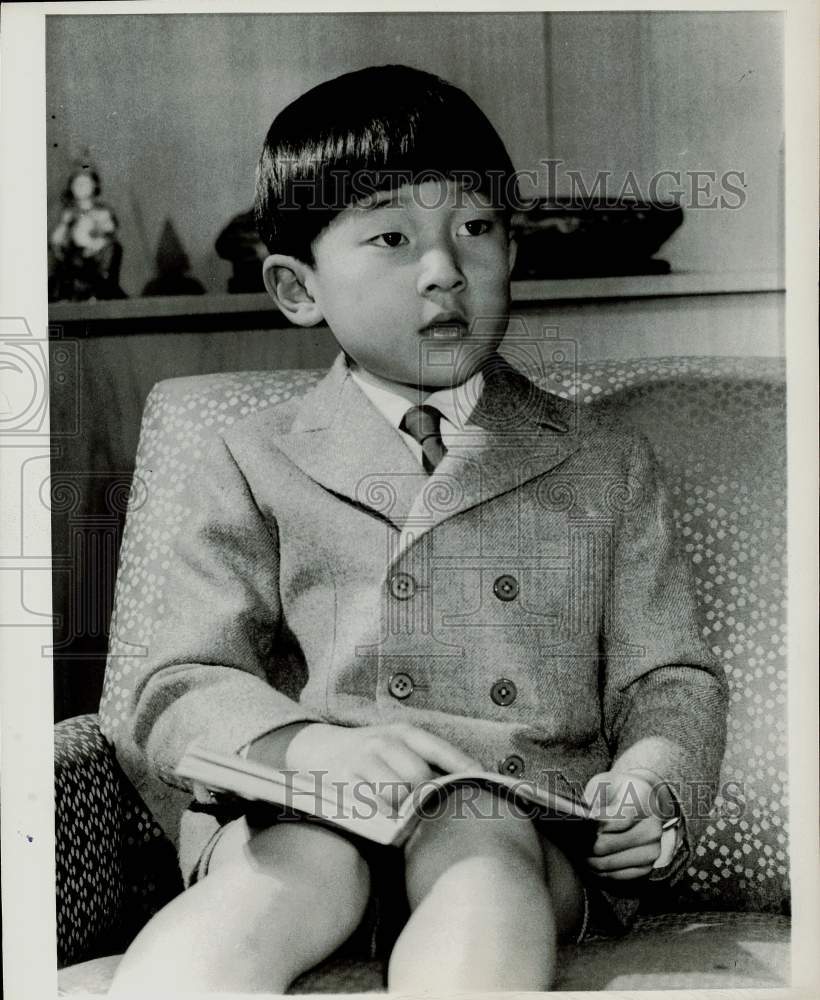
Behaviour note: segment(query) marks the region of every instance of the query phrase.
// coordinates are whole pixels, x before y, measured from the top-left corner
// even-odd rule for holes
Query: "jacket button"
[[[519,586],[518,582],[514,576],[507,574],[503,574],[496,579],[493,585],[493,591],[495,596],[502,601],[512,601],[518,596],[519,590]]]
[[[388,683],[388,689],[390,694],[394,697],[400,700],[406,699],[413,693],[414,687],[414,683],[411,677],[405,673],[396,673],[391,676]]]
[[[398,600],[407,600],[413,597],[416,591],[416,582],[413,576],[407,573],[399,572],[392,576],[389,582],[389,587],[391,595]]]
[[[492,701],[497,705],[502,706],[508,706],[514,702],[517,694],[517,688],[513,681],[502,677],[493,684],[490,692]]]
[[[517,777],[524,773],[524,762],[523,758],[515,754],[508,756],[498,764],[498,769],[501,774],[510,777]]]

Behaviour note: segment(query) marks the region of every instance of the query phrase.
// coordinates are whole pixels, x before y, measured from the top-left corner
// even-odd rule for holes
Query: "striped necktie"
[[[411,407],[405,414],[400,424],[400,429],[411,435],[421,445],[424,469],[428,473],[432,473],[447,451],[442,441],[440,430],[441,413],[432,406],[423,405]]]

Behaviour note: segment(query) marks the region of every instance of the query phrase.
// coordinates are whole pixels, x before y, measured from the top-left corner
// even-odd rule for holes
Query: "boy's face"
[[[500,344],[508,321],[510,276],[515,249],[509,238],[503,216],[482,194],[464,191],[452,182],[436,180],[375,194],[366,204],[347,207],[314,242],[315,266],[304,268],[304,288],[341,347],[363,368],[388,381],[432,389],[456,384],[467,378]]]

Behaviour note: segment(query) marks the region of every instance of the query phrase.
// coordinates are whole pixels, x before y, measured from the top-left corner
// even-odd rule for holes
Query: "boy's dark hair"
[[[459,181],[467,190],[480,191],[510,217],[518,198],[514,166],[498,133],[472,99],[460,89],[430,73],[398,64],[353,71],[319,85],[292,102],[275,118],[267,134],[256,172],[255,212],[258,231],[270,251],[288,254],[313,265],[312,243],[337,214],[353,202],[406,183],[445,178]]]

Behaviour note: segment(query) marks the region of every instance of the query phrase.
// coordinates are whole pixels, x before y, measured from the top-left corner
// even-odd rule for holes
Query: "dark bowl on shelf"
[[[513,230],[518,243],[518,254],[512,279],[541,279],[612,275],[669,273],[668,263],[653,256],[683,221],[683,209],[675,202],[641,202],[634,200],[585,199],[581,201],[557,198],[541,200],[528,210],[517,213],[513,219]]]

